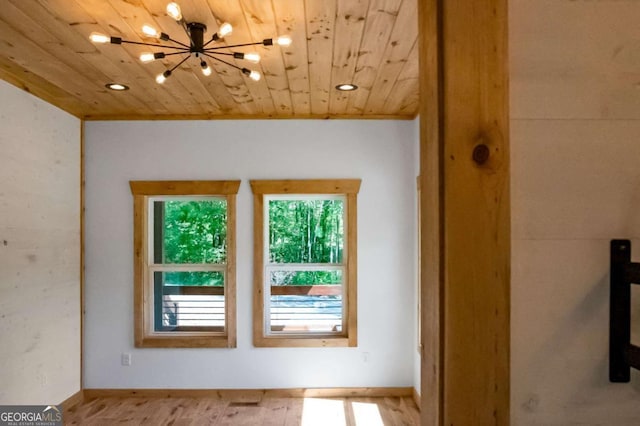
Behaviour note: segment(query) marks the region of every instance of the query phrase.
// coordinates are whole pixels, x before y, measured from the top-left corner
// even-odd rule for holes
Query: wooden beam
[[[421,136],[421,253],[422,324],[424,348],[421,365],[421,412],[423,425],[509,424],[510,223],[507,60],[507,0],[469,0],[465,2],[446,2],[442,0],[420,0]]]
[[[420,276],[422,352],[420,369],[421,373],[421,425],[438,426],[443,424],[443,357],[444,322],[441,316],[443,309],[443,278],[441,274],[443,258],[441,254],[442,229],[440,225],[442,215],[441,172],[440,162],[442,157],[441,149],[443,145],[441,139],[442,116],[440,94],[441,79],[440,38],[441,25],[438,18],[438,0],[419,0],[420,94],[420,174],[419,178],[420,196],[420,242]]]
[[[140,195],[155,196],[162,195],[199,195],[214,194],[218,195],[233,194],[237,194],[240,183],[238,179],[228,181],[130,181],[130,185],[133,195]]]
[[[250,184],[254,194],[357,194],[361,183],[361,179],[317,179],[315,180],[250,180]]]

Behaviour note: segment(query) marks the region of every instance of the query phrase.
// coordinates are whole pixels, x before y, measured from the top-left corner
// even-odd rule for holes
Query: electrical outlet
[[[48,381],[47,378],[46,374],[42,373],[41,373],[37,375],[37,380],[42,387],[46,386]]]
[[[131,358],[131,354],[129,353],[122,353],[121,356],[121,362],[122,366],[131,366],[132,361]]]

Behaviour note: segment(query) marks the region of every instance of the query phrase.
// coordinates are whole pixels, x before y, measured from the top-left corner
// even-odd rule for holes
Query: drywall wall
[[[412,121],[332,121],[289,120],[281,121],[93,122],[86,123],[86,262],[85,388],[262,388],[412,386],[415,348],[415,146],[418,140]],[[247,179],[362,178],[358,201],[358,348],[253,348],[252,343],[252,195]],[[234,349],[134,349],[133,344],[132,198],[128,180],[179,180],[184,179],[242,179],[237,200],[237,317],[238,347]],[[132,353],[132,366],[121,366],[121,353]]]
[[[640,262],[640,93],[636,85],[640,82],[640,7],[635,0],[599,1],[544,0],[538,1],[512,0],[510,6],[511,128],[512,162],[512,310],[511,417],[513,425],[636,425],[640,423],[640,374],[635,371],[629,384],[608,383],[609,245],[612,238],[629,238],[634,241],[633,258]],[[640,344],[640,300],[636,299],[633,306],[635,317],[633,323],[635,343]]]
[[[58,404],[80,390],[80,129],[80,120],[0,80],[0,187],[0,404]]]

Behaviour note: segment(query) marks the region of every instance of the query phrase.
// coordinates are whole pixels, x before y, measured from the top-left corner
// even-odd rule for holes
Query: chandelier
[[[275,44],[285,47],[291,45],[291,38],[287,36],[281,36],[275,39],[270,38],[257,42],[229,45],[215,45],[232,32],[232,26],[228,23],[223,23],[212,37],[205,42],[204,35],[207,30],[206,25],[198,22],[188,22],[183,18],[180,7],[176,2],[170,2],[166,8],[167,14],[178,22],[184,30],[190,41],[189,45],[176,40],[163,32],[159,32],[150,25],[143,26],[142,31],[146,36],[155,38],[159,41],[155,43],[140,42],[125,40],[120,37],[112,37],[99,33],[91,33],[90,40],[95,43],[130,44],[155,47],[169,50],[165,52],[145,52],[140,55],[140,60],[145,63],[175,55],[183,55],[182,60],[172,67],[157,75],[156,82],[162,84],[181,65],[191,57],[200,60],[200,64],[203,75],[209,76],[212,71],[208,63],[207,58],[217,61],[236,69],[255,81],[259,81],[261,77],[260,72],[243,67],[240,67],[223,59],[225,57],[247,61],[256,64],[260,61],[259,53],[251,52],[247,53],[232,51],[231,49],[256,45],[271,46]],[[174,43],[172,45],[159,43],[160,41]]]

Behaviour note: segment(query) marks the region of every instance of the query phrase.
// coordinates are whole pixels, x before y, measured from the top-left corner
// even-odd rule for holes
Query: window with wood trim
[[[134,201],[134,330],[136,347],[236,347],[235,218],[235,199],[241,181],[131,181],[130,185]]]
[[[254,345],[260,347],[357,346],[357,195],[361,181],[357,179],[336,180],[252,180],[251,185],[254,196]]]

